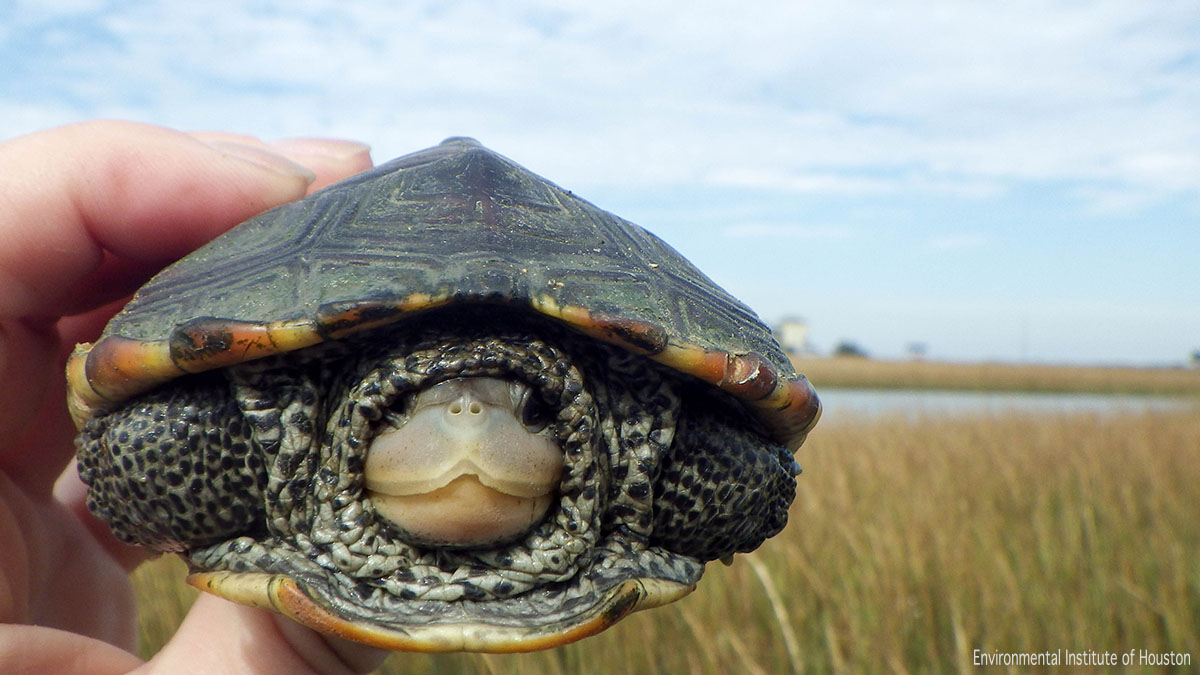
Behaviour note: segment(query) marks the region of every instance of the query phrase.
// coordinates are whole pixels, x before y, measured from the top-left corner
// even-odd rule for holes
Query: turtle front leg
[[[106,415],[88,421],[77,440],[79,474],[89,488],[87,504],[94,515],[108,522],[118,539],[163,551],[181,551],[263,528],[262,494],[266,480],[261,451],[252,440],[250,425],[231,394],[228,382],[221,376],[196,376],[142,396]]]
[[[670,454],[665,460],[655,486],[655,512],[652,542],[676,553],[692,556],[704,561],[727,558],[735,553],[753,551],[766,539],[780,532],[787,522],[789,508],[795,496],[796,476],[801,470],[790,452],[747,424],[737,404],[691,400],[685,402]]]

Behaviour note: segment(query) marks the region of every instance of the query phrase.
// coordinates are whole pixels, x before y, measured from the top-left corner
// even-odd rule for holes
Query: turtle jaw
[[[553,502],[553,491],[533,497],[515,496],[492,488],[471,473],[462,473],[442,487],[418,495],[392,495],[368,490],[367,494],[377,514],[396,528],[408,542],[420,545],[467,549],[474,547],[495,546],[513,541],[540,523]]]
[[[566,645],[605,630],[633,612],[658,607],[678,600],[694,591],[696,584],[661,578],[641,578],[627,579],[601,594],[582,612],[543,624],[501,624],[479,621],[400,624],[384,623],[340,612],[330,606],[313,585],[286,575],[259,573],[237,573],[222,571],[189,574],[188,582],[195,587],[235,602],[274,611],[321,632],[387,650],[434,653],[464,651],[499,653],[531,652]]]

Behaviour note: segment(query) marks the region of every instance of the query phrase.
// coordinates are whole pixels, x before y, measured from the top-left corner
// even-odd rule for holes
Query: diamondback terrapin
[[[229,599],[277,611],[323,631],[391,649],[517,651],[556,646],[600,631],[632,611],[675,601],[695,588],[706,562],[754,549],[784,526],[796,486],[794,454],[819,416],[819,401],[757,316],[648,231],[595,207],[469,139],[454,138],[255,217],[165,270],[143,287],[94,344],[79,345],[67,366],[81,475],[89,487],[89,507],[125,541],[180,554],[191,567],[190,583]]]

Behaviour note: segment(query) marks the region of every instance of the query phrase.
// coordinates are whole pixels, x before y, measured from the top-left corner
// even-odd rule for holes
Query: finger
[[[165,672],[179,672],[182,665],[190,672],[234,672],[277,673],[282,675],[367,673],[378,667],[387,656],[386,652],[320,634],[267,611],[234,604],[211,595],[201,594],[173,638],[148,664]]]
[[[88,673],[93,675],[124,674],[135,670],[142,662],[126,650],[96,639],[65,630],[36,626],[6,624],[0,627],[0,664],[19,664],[16,672],[29,673]]]
[[[249,136],[224,132],[201,131],[190,133],[196,138],[216,147],[249,146],[281,155],[312,170],[316,177],[309,189],[310,193],[373,166],[368,145],[352,141],[318,138],[291,138],[267,143]]]
[[[79,477],[76,464],[71,462],[58,478],[54,485],[53,498],[72,514],[110,558],[114,561],[126,572],[131,572],[140,564],[158,555],[158,552],[142,547],[124,543],[116,539],[107,523],[92,516],[86,507],[87,487]]]
[[[293,139],[267,144],[231,134],[208,134],[203,137],[212,139],[208,143],[219,150],[231,153],[269,151],[285,157],[311,170],[317,176],[308,189],[309,193],[371,167],[372,163],[368,146],[357,142],[325,139]],[[111,300],[129,296],[162,267],[162,261],[143,261],[117,257],[106,250],[100,265],[87,277],[80,281],[78,291],[71,294],[67,304],[62,307],[64,313],[73,314],[89,310]],[[229,138],[240,139],[236,143]]]
[[[43,495],[62,468],[70,452],[71,425],[61,428],[61,416],[54,412],[66,405],[50,406],[45,403],[59,393],[65,394],[62,371],[58,366],[58,340],[52,329],[20,321],[0,321],[0,408],[0,473],[6,473],[19,483],[31,489],[31,494]]]
[[[135,637],[135,608],[127,572],[92,540],[75,514],[52,500],[27,494],[19,484],[0,473],[0,530],[4,535],[4,546],[0,548],[0,583],[0,602],[0,623],[29,623],[66,629],[131,647]]]
[[[291,161],[266,151],[235,153],[214,148],[181,133],[148,125],[114,122],[97,122],[69,126],[0,144],[0,201],[0,317],[55,316],[80,283],[100,265],[105,249],[118,257],[145,262],[161,262],[175,259],[251,215],[304,194],[314,175]]]
[[[55,324],[32,320],[0,320],[0,377],[11,386],[0,388],[0,471],[8,474],[34,494],[43,494],[51,486],[72,453],[76,431],[66,406],[66,382],[63,373],[67,356],[75,344],[95,339],[108,319],[125,304],[127,298],[123,297],[88,312],[68,317]]]
[[[373,165],[369,152],[369,146],[349,141],[333,141],[322,138],[290,138],[271,143],[269,148],[313,170],[317,177],[309,188],[309,193],[341,180],[347,176],[366,170]]]

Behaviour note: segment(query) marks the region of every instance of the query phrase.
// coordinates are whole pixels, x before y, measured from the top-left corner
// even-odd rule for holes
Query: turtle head
[[[385,415],[386,427],[372,439],[364,467],[366,493],[379,515],[405,534],[409,541],[429,546],[473,548],[503,544],[516,538],[541,521],[554,500],[564,464],[561,450],[549,430],[546,408],[529,386],[519,381],[486,377],[463,377],[446,380],[407,396],[400,411]]]

